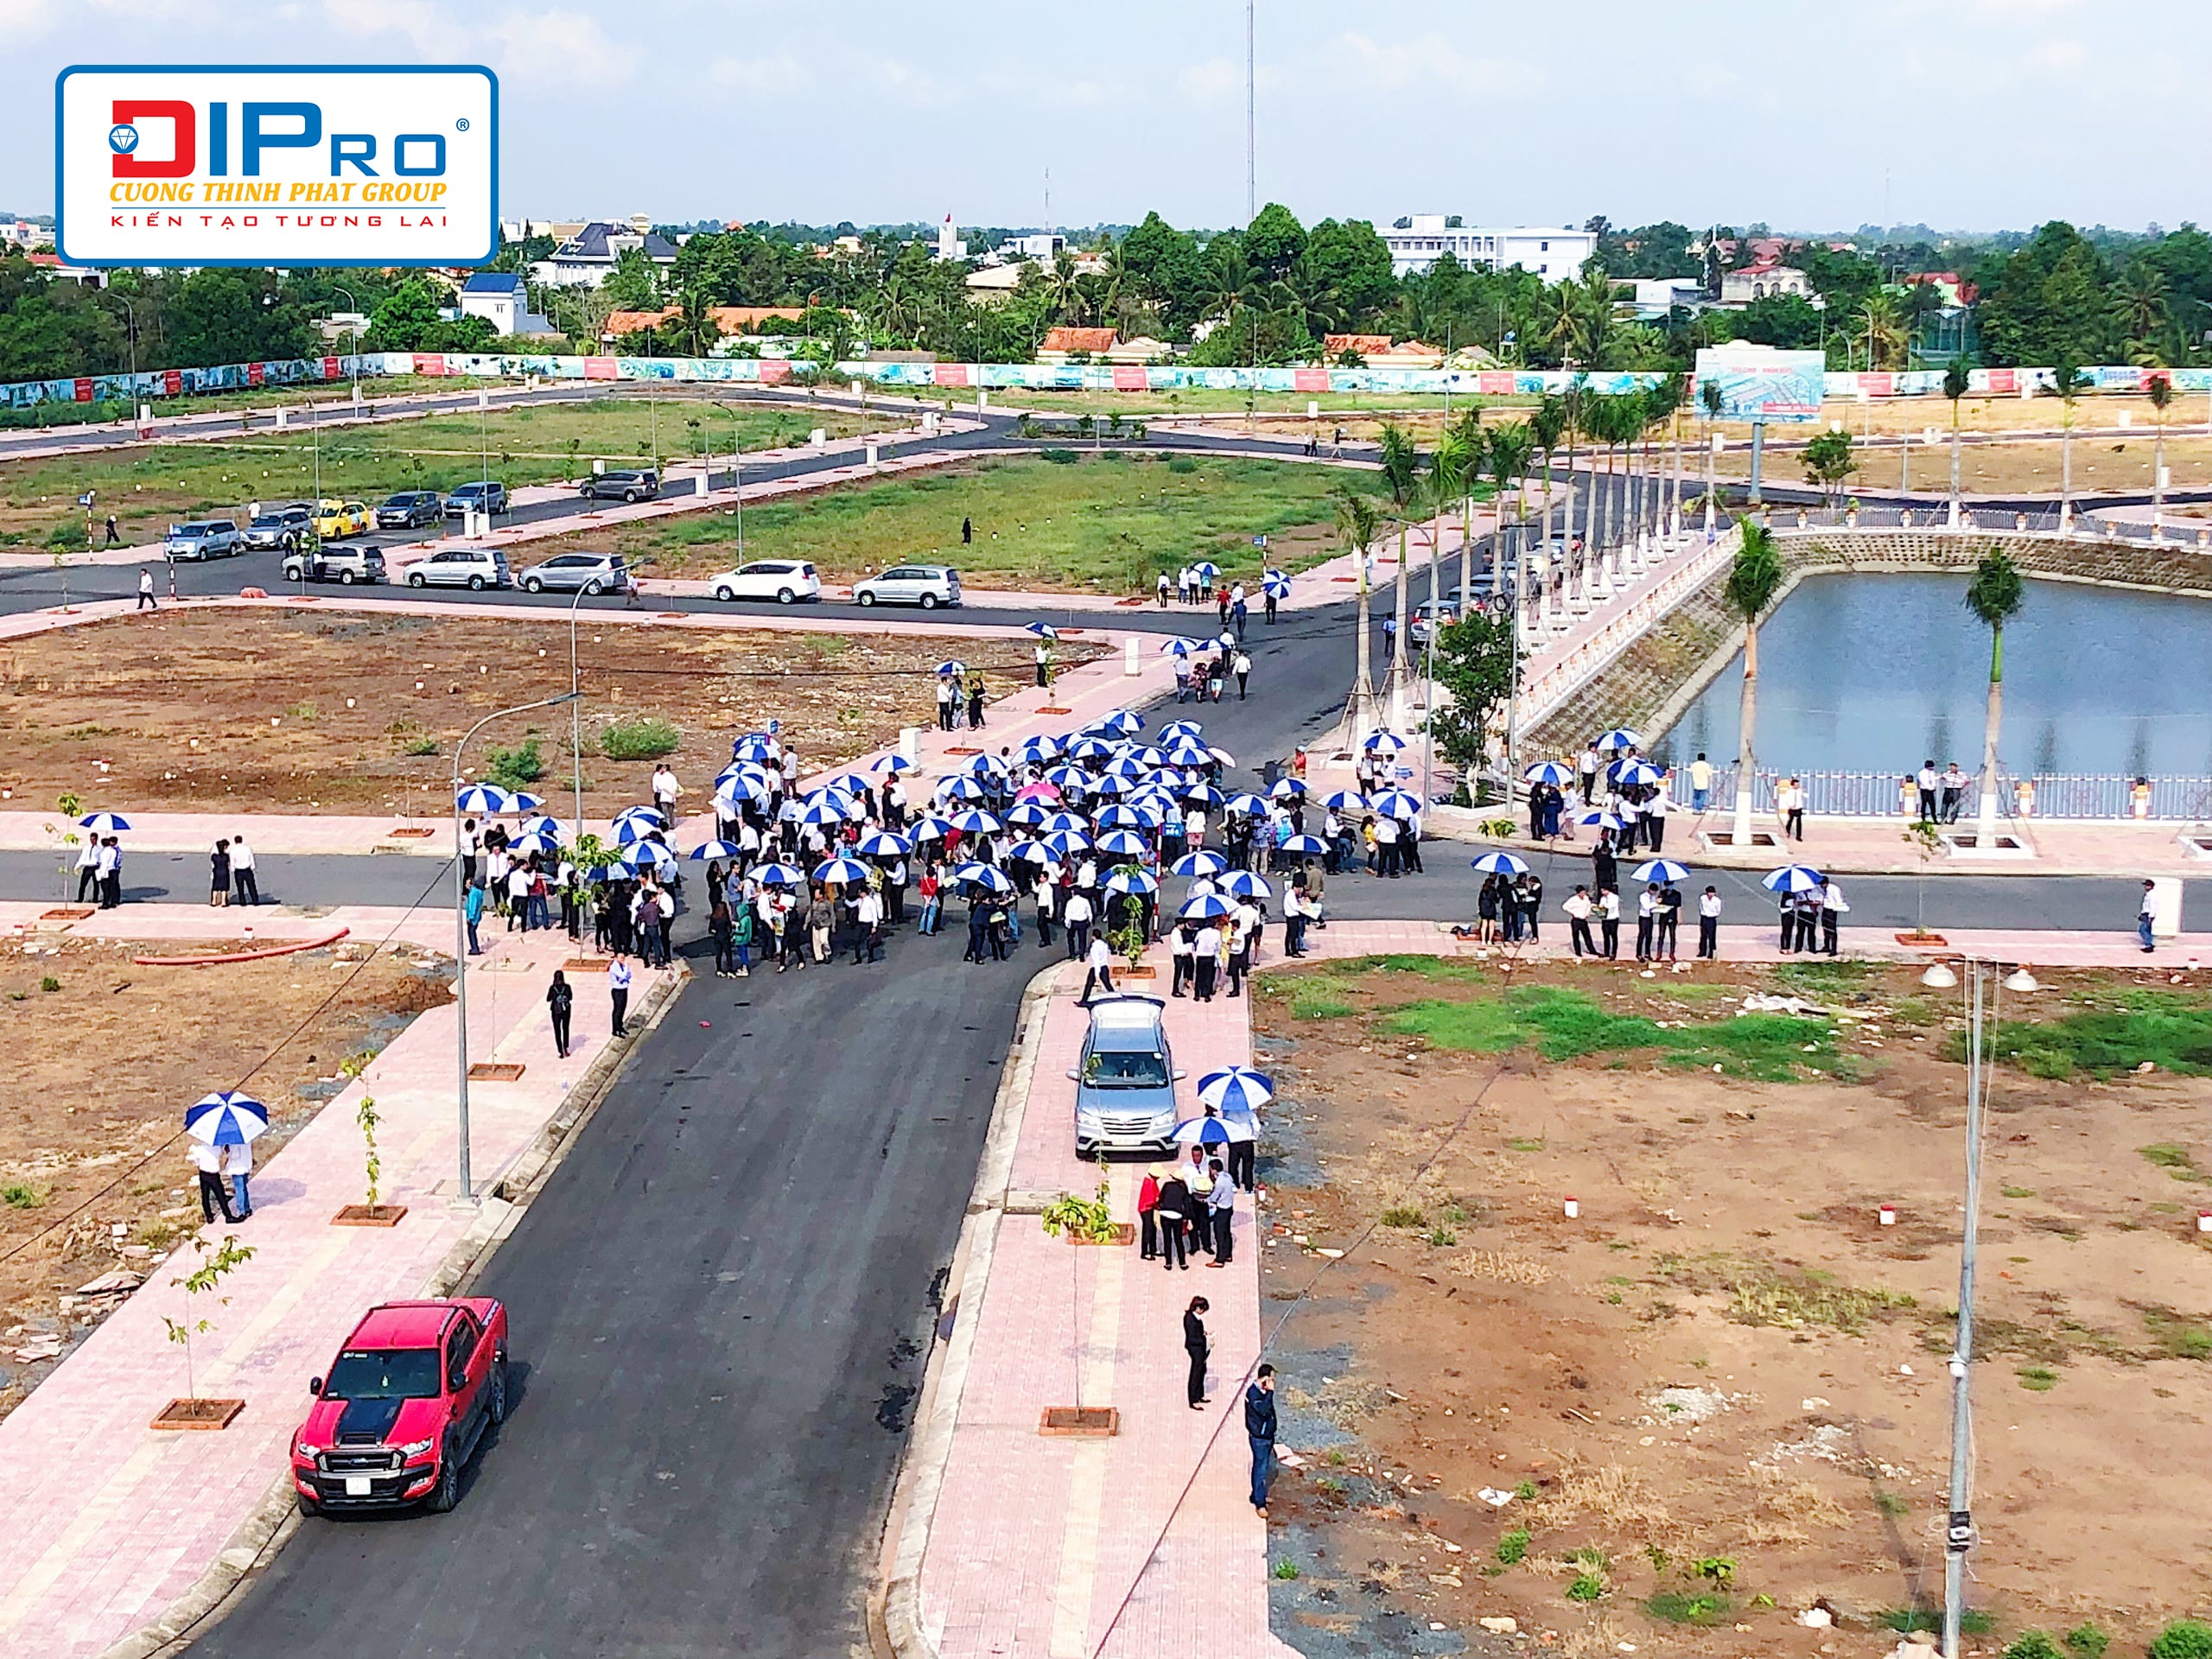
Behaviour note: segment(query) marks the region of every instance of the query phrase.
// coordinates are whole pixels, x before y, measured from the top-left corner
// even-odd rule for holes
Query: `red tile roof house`
[[[1047,330],[1036,353],[1037,361],[1042,364],[1062,363],[1079,353],[1100,359],[1116,344],[1116,330],[1112,327],[1056,327]]]

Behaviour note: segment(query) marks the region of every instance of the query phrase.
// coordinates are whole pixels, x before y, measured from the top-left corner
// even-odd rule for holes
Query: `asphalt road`
[[[882,964],[696,981],[638,1056],[493,1262],[480,1288],[508,1302],[520,1398],[512,1420],[486,1443],[459,1508],[449,1516],[307,1523],[231,1617],[191,1649],[204,1659],[276,1659],[309,1651],[339,1659],[497,1654],[658,1659],[715,1653],[818,1656],[865,1651],[862,1600],[935,1311],[932,1295],[950,1261],[1024,982],[1044,957],[1033,948],[1006,965],[963,966],[956,945],[900,936]],[[604,1031],[605,1004],[595,985],[579,1001],[579,1025]]]

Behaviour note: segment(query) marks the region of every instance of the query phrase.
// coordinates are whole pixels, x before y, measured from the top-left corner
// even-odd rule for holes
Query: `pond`
[[[1909,772],[1931,757],[1939,767],[1955,758],[1970,772],[1980,764],[1990,646],[1987,630],[1964,607],[1964,575],[1853,573],[1807,577],[1761,628],[1756,747],[1762,768]],[[2015,773],[2212,775],[2212,601],[2030,580],[2022,609],[2006,629],[2000,761]],[[1701,751],[1723,766],[1737,755],[1742,670],[1740,652],[1654,748],[1660,759],[1686,762]]]

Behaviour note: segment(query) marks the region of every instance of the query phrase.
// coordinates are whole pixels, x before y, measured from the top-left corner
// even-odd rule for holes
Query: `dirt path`
[[[1278,1591],[1276,1628],[1316,1655],[1354,1652],[1402,1619],[1473,1631],[1484,1616],[1554,1633],[1561,1653],[1708,1653],[1814,1654],[1887,1648],[1886,1618],[1940,1599],[1965,1074],[1950,1058],[1949,1012],[1903,969],[1811,979],[1845,1018],[1754,1040],[1732,1014],[1745,988],[1808,988],[1802,969],[1737,969],[1719,981],[1552,969],[1516,975],[1512,1001],[1487,969],[1433,963],[1281,976],[1257,1005],[1262,1064],[1282,1087],[1269,1314],[1295,1308],[1275,1346],[1286,1378],[1286,1440],[1308,1463],[1286,1486],[1278,1549],[1301,1573]],[[2212,1243],[2194,1230],[2211,1164],[2202,1128],[2212,1083],[2168,1074],[2042,1078],[2007,1065],[1994,1087],[1985,1189],[1974,1601],[2002,1634],[2090,1624],[2139,1640],[2212,1593],[2212,1503],[2196,1473],[2212,1446]],[[2029,1018],[2164,1005],[2164,977],[2071,976],[2037,995]],[[1855,1640],[1794,1622],[1823,1597]]]

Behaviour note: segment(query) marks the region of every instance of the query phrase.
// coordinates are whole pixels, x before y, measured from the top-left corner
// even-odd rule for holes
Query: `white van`
[[[1090,1023],[1077,1068],[1066,1073],[1077,1084],[1076,1141],[1080,1156],[1104,1151],[1164,1152],[1173,1145],[1176,1124],[1175,1082],[1186,1074],[1175,1071],[1163,1024],[1164,1001],[1157,997],[1122,995],[1098,999],[1090,1006]]]
[[[442,550],[428,555],[410,568],[407,581],[410,587],[442,586],[463,587],[474,590],[512,588],[513,581],[506,555],[499,550],[471,547]]]

